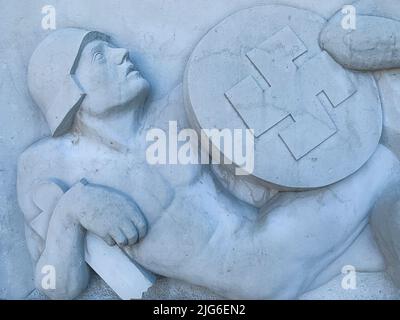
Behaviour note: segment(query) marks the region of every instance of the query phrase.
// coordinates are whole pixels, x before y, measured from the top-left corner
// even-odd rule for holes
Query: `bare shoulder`
[[[19,160],[19,164],[29,164],[39,159],[42,161],[53,161],[55,160],[70,149],[72,150],[73,146],[73,140],[71,136],[67,135],[62,137],[57,138],[47,137],[40,140],[36,142],[30,146],[20,155]]]
[[[56,171],[65,170],[65,165],[69,163],[68,158],[70,158],[73,153],[74,145],[71,136],[67,135],[59,138],[52,138],[50,137],[42,139],[33,144],[29,147],[19,156],[18,163],[17,179],[19,186],[30,184],[39,179],[56,175]]]

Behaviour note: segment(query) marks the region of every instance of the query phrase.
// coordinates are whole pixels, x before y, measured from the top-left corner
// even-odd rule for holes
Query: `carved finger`
[[[143,238],[146,235],[147,231],[147,222],[144,217],[140,212],[135,212],[131,215],[131,219],[135,226],[138,232],[139,236],[139,240]]]
[[[103,239],[109,246],[113,246],[117,244],[116,243],[113,238],[109,235],[105,235],[107,236],[103,237]]]
[[[128,244],[128,240],[125,236],[123,232],[118,228],[109,233],[111,234],[110,235],[118,245],[118,246],[122,247],[127,245]]]
[[[138,232],[136,227],[135,226],[132,222],[128,220],[128,221],[121,226],[121,229],[125,235],[128,240],[128,245],[132,245],[139,241],[139,237]]]

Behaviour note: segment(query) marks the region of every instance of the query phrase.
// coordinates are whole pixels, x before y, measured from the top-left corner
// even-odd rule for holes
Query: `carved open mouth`
[[[126,72],[126,76],[127,76],[134,72],[138,72],[135,70],[135,68],[133,64],[130,64],[127,69]]]

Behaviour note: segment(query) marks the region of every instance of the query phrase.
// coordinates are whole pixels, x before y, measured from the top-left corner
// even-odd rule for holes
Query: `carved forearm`
[[[347,68],[365,71],[387,69],[400,67],[400,21],[395,20],[384,17],[360,14],[354,17],[356,23],[355,29],[345,28],[341,25],[344,18],[343,14],[340,12],[332,18],[322,32],[320,38],[320,43],[322,48],[330,53],[335,60]]]
[[[116,190],[103,186],[89,184],[86,180],[82,180],[64,193],[54,195],[55,199],[50,200],[51,194],[45,195],[47,201],[56,201],[48,227],[41,236],[45,238],[45,247],[36,265],[36,286],[47,295],[54,299],[73,299],[86,288],[89,278],[89,269],[86,262],[97,272],[107,279],[112,281],[108,274],[114,273],[114,266],[104,257],[111,256],[120,260],[120,265],[125,265],[131,272],[134,280],[131,285],[136,285],[135,290],[125,291],[129,286],[125,286],[124,296],[131,298],[136,298],[152,284],[153,280],[151,276],[130,264],[129,260],[121,250],[114,248],[110,248],[102,241],[104,240],[110,245],[118,244],[120,246],[132,245],[143,237],[147,230],[147,224],[139,209],[131,199]],[[86,236],[92,233],[90,239],[97,238],[96,242],[91,241],[88,246],[88,250],[85,250]],[[49,279],[52,270],[55,282],[53,286],[45,282]],[[38,224],[45,223],[45,219],[41,219]],[[42,228],[36,228],[39,232]]]
[[[72,220],[67,207],[61,202],[56,208],[51,219],[48,230],[45,248],[36,266],[35,279],[36,287],[53,299],[70,299],[74,298],[78,295],[86,288],[89,278],[89,269],[85,261],[84,252],[84,242],[85,230],[80,226],[79,222]],[[46,276],[51,276],[51,272],[54,271],[54,285],[45,282],[44,270],[51,271]]]

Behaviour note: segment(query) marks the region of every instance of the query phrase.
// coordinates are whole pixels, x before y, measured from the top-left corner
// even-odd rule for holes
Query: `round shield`
[[[284,190],[303,190],[327,186],[343,179],[355,172],[368,160],[376,149],[382,132],[382,112],[378,89],[371,74],[356,72],[345,69],[333,60],[331,56],[319,47],[319,35],[327,20],[311,12],[291,7],[274,5],[270,6],[259,6],[240,11],[228,17],[208,32],[199,43],[192,54],[187,66],[185,76],[185,104],[191,125],[212,143],[212,149],[216,149],[226,158],[232,160],[234,165],[243,166],[234,158],[232,150],[226,151],[226,143],[217,143],[211,135],[217,129],[223,132],[237,132],[245,132],[250,129],[254,142],[254,169],[248,174],[259,182]]]

